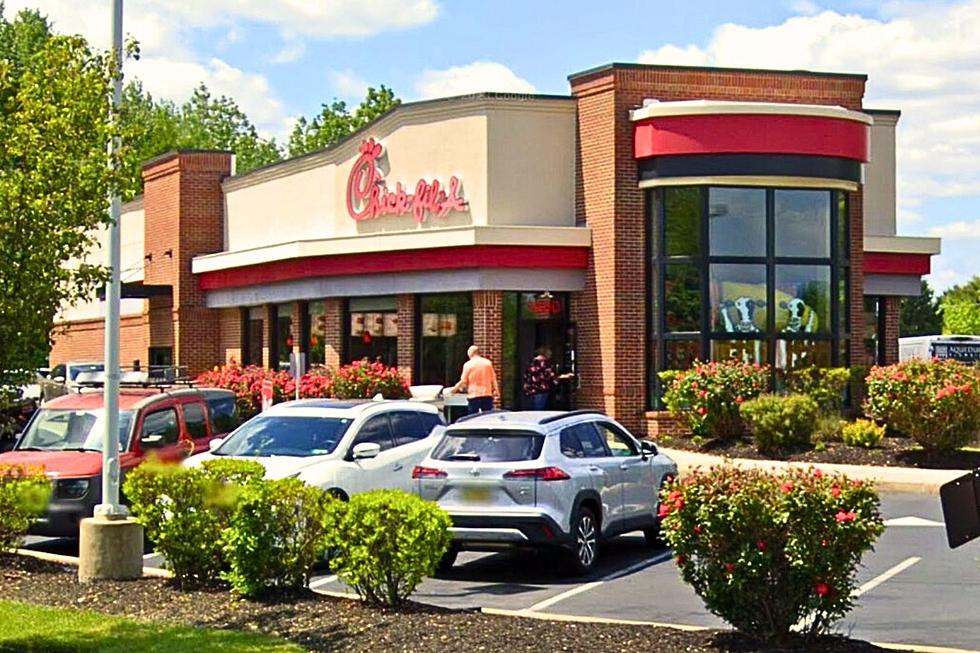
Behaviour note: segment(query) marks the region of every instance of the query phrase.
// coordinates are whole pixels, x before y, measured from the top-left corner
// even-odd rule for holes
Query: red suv
[[[92,515],[94,506],[101,502],[102,442],[104,427],[103,394],[81,392],[59,397],[48,402],[35,414],[11,451],[0,455],[0,464],[41,465],[55,487],[46,514],[35,523],[30,532],[36,535],[76,537],[80,519]],[[119,436],[120,446],[120,467],[123,474],[140,464],[151,452],[161,460],[177,462],[191,454],[207,450],[210,440],[226,435],[238,425],[235,394],[227,389],[192,389],[164,390],[148,388],[123,388],[120,392]]]

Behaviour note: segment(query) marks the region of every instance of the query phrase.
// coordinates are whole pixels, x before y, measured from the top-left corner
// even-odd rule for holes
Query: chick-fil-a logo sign
[[[389,189],[376,163],[383,154],[383,147],[373,139],[367,139],[360,145],[360,155],[354,164],[348,180],[346,200],[348,213],[355,220],[359,221],[372,219],[388,215],[404,215],[412,212],[416,223],[423,223],[430,214],[442,218],[452,212],[466,211],[469,203],[460,196],[460,180],[455,176],[450,177],[448,189],[438,180],[428,181],[421,179],[415,184],[415,193],[408,193],[400,182],[396,183],[394,190]]]

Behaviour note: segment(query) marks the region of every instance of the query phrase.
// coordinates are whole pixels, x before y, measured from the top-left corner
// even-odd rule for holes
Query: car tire
[[[579,576],[587,574],[594,569],[598,557],[599,543],[599,525],[594,513],[590,508],[582,507],[577,513],[572,523],[572,542],[569,554],[569,570],[572,575]]]
[[[662,548],[666,546],[666,544],[662,536],[661,524],[658,518],[656,525],[652,527],[643,530],[646,545],[652,548]]]
[[[459,553],[458,547],[451,545],[443,555],[437,565],[437,572],[441,573],[445,573],[450,571],[455,563]]]

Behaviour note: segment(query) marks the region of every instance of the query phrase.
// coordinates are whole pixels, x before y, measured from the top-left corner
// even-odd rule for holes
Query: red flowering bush
[[[335,397],[343,399],[371,398],[380,393],[385,399],[403,399],[411,396],[408,384],[395,367],[389,367],[379,362],[371,362],[365,359],[339,368],[334,376],[333,383],[333,390]]]
[[[324,366],[315,366],[300,378],[300,398],[321,398],[334,396],[333,383],[334,374],[330,369]]]
[[[685,417],[692,432],[702,437],[737,438],[743,434],[745,426],[739,412],[740,405],[764,392],[769,386],[769,367],[765,365],[749,364],[732,359],[725,361],[707,363],[696,361],[689,370],[660,372],[665,388],[663,400],[669,412]]]
[[[929,452],[942,452],[955,450],[969,444],[980,430],[980,377],[974,367],[950,359],[928,361],[914,360],[890,366],[873,368],[867,378],[867,398],[865,408],[869,416],[912,438]]]
[[[671,483],[662,491],[660,513],[663,536],[673,549],[684,580],[692,586],[709,610],[744,633],[769,641],[785,641],[794,625],[802,623],[808,640],[824,632],[852,608],[856,569],[863,553],[870,549],[884,528],[875,491],[868,484],[815,470],[794,469],[779,474],[728,466],[695,473]]]
[[[273,404],[294,398],[295,384],[288,372],[270,370],[257,366],[248,366],[243,368],[232,363],[203,373],[196,378],[197,385],[229,389],[235,392],[239,415],[243,420],[248,419],[260,412],[262,405],[262,387],[265,380],[271,380],[273,385]]]

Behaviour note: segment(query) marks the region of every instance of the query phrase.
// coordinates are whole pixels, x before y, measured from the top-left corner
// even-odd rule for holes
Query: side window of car
[[[218,396],[216,397],[209,397],[207,401],[209,408],[212,432],[214,435],[227,434],[234,430],[238,425],[237,408],[234,396]]]
[[[621,457],[635,456],[640,454],[632,439],[612,424],[605,422],[595,422],[594,424],[598,431],[601,435],[612,456]]]
[[[196,439],[208,437],[205,411],[202,403],[188,403],[183,405],[183,409],[185,426],[191,438]]]
[[[572,427],[575,429],[582,446],[585,457],[592,458],[609,456],[610,454],[604,442],[603,437],[591,422],[585,422]]]
[[[394,446],[392,438],[388,415],[378,415],[370,418],[362,424],[351,447],[357,444],[368,442],[379,444],[382,451],[390,449]]]
[[[444,422],[440,414],[424,412],[418,412],[418,416],[422,423],[424,433],[426,437],[432,433],[432,430],[438,426],[444,425]]]
[[[60,377],[64,378],[66,375],[66,366],[63,364],[59,364],[54,367],[49,374],[49,378],[53,379],[56,377]]]
[[[585,458],[586,455],[579,438],[575,425],[562,430],[559,435],[560,448],[561,452],[565,457],[572,458]]]
[[[153,435],[157,435],[162,437],[164,443],[171,444],[176,443],[179,438],[179,428],[176,410],[173,408],[166,409],[147,414],[144,418],[140,434],[141,438]]]
[[[425,429],[418,413],[414,411],[398,411],[390,413],[392,431],[394,438],[394,446],[399,446],[420,440],[428,436],[429,430]]]

